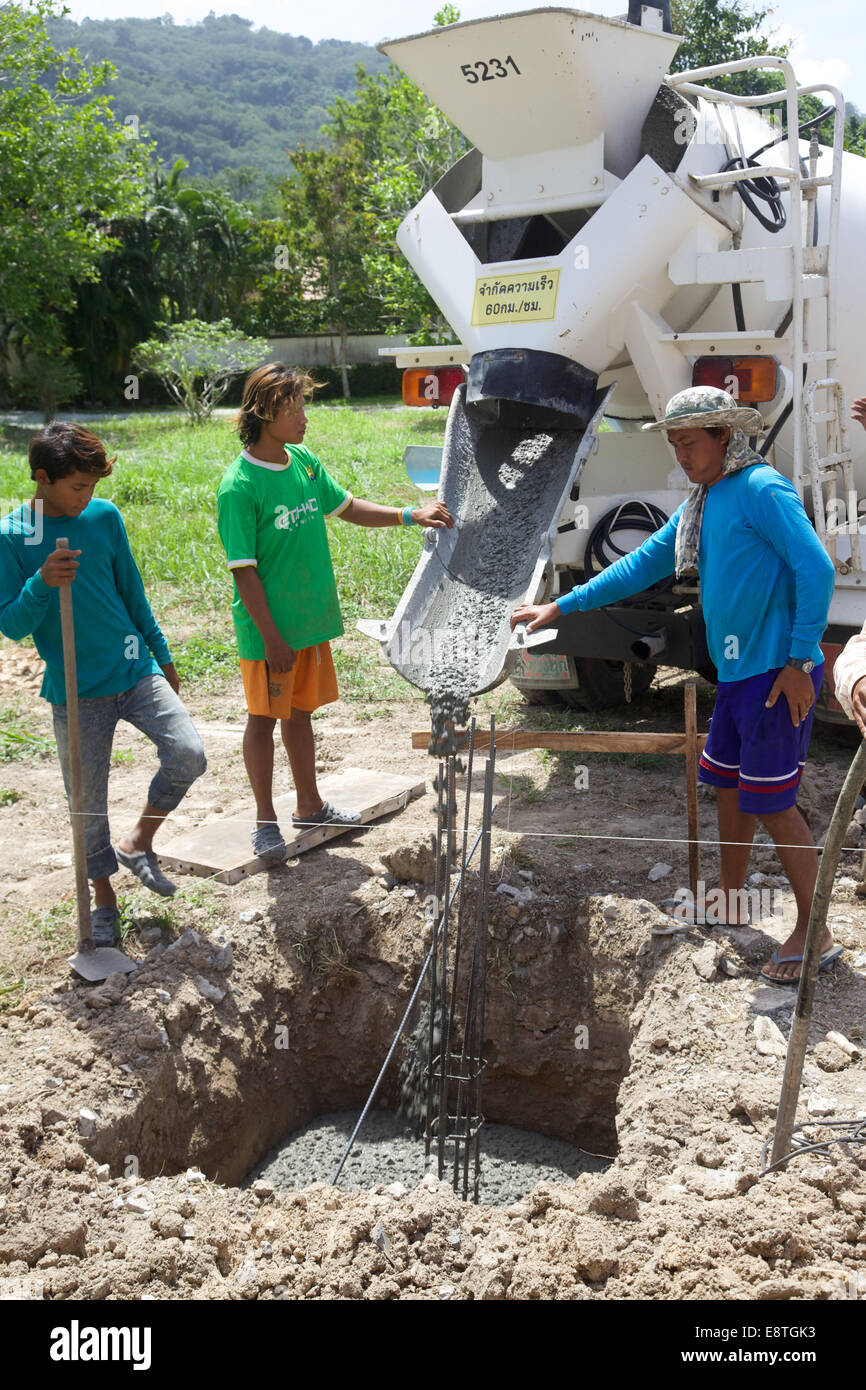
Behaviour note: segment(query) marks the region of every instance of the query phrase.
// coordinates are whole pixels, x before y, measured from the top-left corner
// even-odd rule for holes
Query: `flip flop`
[[[361,812],[356,812],[339,810],[326,801],[317,813],[303,818],[292,816],[292,825],[297,828],[311,828],[318,825],[337,825],[352,826],[361,824]]]
[[[158,863],[156,855],[153,851],[130,853],[115,848],[115,854],[119,862],[129,869],[149,890],[161,896],[170,897],[176,893],[178,887],[164,875]]]
[[[693,914],[683,918],[671,909],[681,905],[677,899],[667,899],[660,904],[661,910],[683,929],[695,926],[702,926],[710,929],[717,928],[728,928],[733,930],[752,926],[751,918],[744,922],[730,922],[717,920],[714,914],[709,917],[705,914]]]
[[[844,951],[844,947],[840,945],[834,945],[826,950],[820,957],[819,971],[823,971],[840,958]],[[760,978],[771,985],[780,986],[799,986],[800,976],[790,979],[780,979],[766,974],[766,967],[760,971]],[[785,963],[798,962],[802,963],[803,955],[799,954],[783,957],[778,956],[781,948],[777,949],[766,964],[771,966]]]

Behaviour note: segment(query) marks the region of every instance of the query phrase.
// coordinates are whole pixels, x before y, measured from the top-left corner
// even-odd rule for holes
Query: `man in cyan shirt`
[[[797,984],[817,871],[817,855],[809,829],[796,806],[797,790],[806,759],[815,701],[824,672],[820,646],[834,585],[834,570],[791,483],[771,468],[746,440],[763,428],[762,416],[716,388],[697,387],[678,393],[668,404],[664,419],[644,429],[666,429],[680,465],[695,487],[665,525],[636,550],[551,604],[520,606],[511,619],[531,631],[556,621],[563,614],[603,607],[643,591],[664,577],[699,575],[709,651],[719,673],[718,693],[707,744],[700,760],[699,779],[717,788],[721,864],[719,893],[707,897],[724,906],[716,916],[707,912],[705,925],[743,925],[742,894],[757,819],[770,833],[797,900],[798,916],[795,930],[761,973],[773,983]],[[821,968],[827,968],[841,953],[827,930],[822,948]]]
[[[59,586],[72,584],[88,878],[93,881],[95,906],[90,927],[95,945],[111,945],[119,927],[119,912],[111,878],[121,861],[152,891],[170,897],[176,889],[161,871],[153,849],[153,835],[206,766],[202,743],[178,695],[179,680],[165,639],[150,609],[119,511],[111,502],[93,497],[95,485],[113,470],[99,438],[78,424],[54,422],[32,440],[28,458],[36,496],[0,521],[0,633],[16,641],[31,635],[46,666],[41,695],[51,703],[58,751],[67,792],[69,788],[67,711]],[[138,823],[113,848],[107,813],[107,793],[114,729],[123,718],[156,743],[160,764]],[[69,545],[57,550],[58,537]]]

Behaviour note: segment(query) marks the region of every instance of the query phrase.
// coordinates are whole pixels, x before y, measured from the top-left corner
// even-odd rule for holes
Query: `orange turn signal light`
[[[449,366],[436,368],[414,368],[404,371],[402,381],[402,397],[405,405],[416,407],[450,406],[455,390],[466,380],[462,368]]]
[[[742,404],[773,401],[777,392],[778,363],[775,358],[758,356],[728,357],[702,356],[695,361],[691,380],[694,386],[713,386],[726,391]]]

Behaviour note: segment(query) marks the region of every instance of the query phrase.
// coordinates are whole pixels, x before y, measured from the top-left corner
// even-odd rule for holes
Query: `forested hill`
[[[76,47],[87,64],[106,58],[114,64],[118,75],[108,88],[117,118],[138,117],[142,130],[157,141],[158,154],[169,166],[179,155],[187,160],[193,175],[213,176],[226,169],[254,168],[279,179],[289,172],[285,151],[301,142],[316,142],[328,106],[337,94],[351,95],[355,87],[355,65],[361,63],[371,72],[387,66],[387,60],[370,46],[336,40],[312,41],[264,28],[254,30],[249,20],[234,16],[210,17],[195,25],[174,25],[169,19],[55,20],[47,27],[58,48]]]

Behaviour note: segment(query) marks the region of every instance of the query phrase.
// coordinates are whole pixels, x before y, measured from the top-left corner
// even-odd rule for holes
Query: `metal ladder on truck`
[[[842,92],[822,83],[798,88],[792,66],[784,59],[769,55],[668,75],[665,84],[684,95],[696,96],[729,110],[736,150],[744,167],[746,162],[736,115],[736,107],[778,106],[782,90],[747,97],[699,85],[708,79],[748,70],[774,68],[784,73],[788,164],[752,166],[715,173],[688,176],[697,188],[718,191],[757,176],[771,178],[789,189],[789,239],[779,246],[762,248],[763,265],[790,263],[792,292],[791,331],[792,402],[794,441],[794,483],[802,499],[808,485],[815,529],[839,573],[862,570],[852,453],[848,443],[847,410],[844,389],[835,375],[837,360],[837,255],[845,113]],[[810,143],[808,175],[802,175],[799,142],[798,98],[821,93],[831,98],[833,108],[834,130],[830,173],[817,174],[819,146],[814,132]],[[698,282],[723,284],[756,279],[754,251],[735,250],[701,255]],[[820,187],[830,189],[830,212],[825,243],[817,244],[817,200]],[[824,302],[824,348],[814,349],[808,343],[819,335],[810,308],[814,301]],[[723,334],[727,345],[775,337],[773,331],[752,330]],[[850,534],[850,558],[837,556],[837,538],[841,530]],[[810,369],[821,365],[824,373],[806,385]],[[689,335],[677,335],[680,348],[688,351]],[[818,394],[826,398],[822,409]]]

